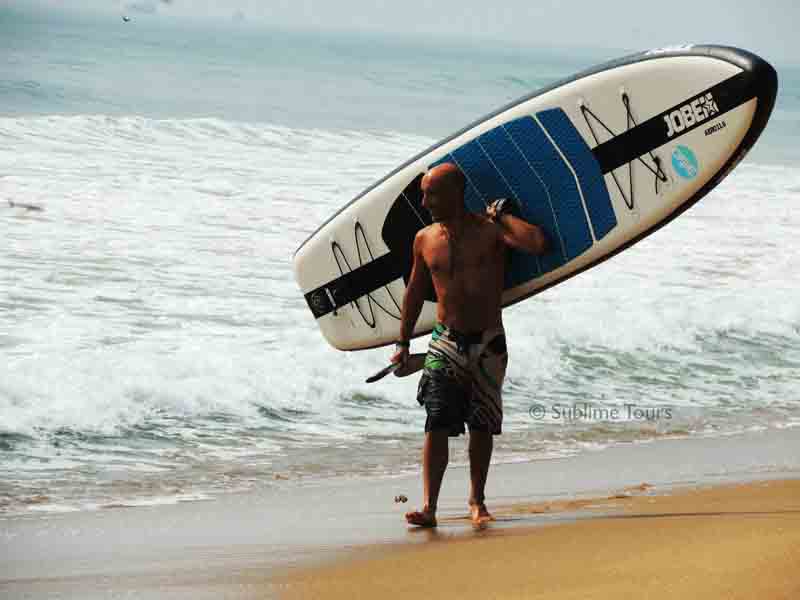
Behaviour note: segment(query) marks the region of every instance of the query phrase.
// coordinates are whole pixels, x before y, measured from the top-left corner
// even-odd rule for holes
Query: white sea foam
[[[254,470],[219,478],[220,489],[282,473],[322,475],[351,469],[383,474],[410,464],[406,447],[385,441],[417,440],[423,417],[415,399],[415,379],[389,378],[376,387],[361,382],[386,362],[388,350],[341,354],[326,346],[291,276],[290,259],[295,248],[332,212],[432,140],[400,134],[292,129],[211,119],[155,120],[138,117],[78,116],[0,119],[0,199],[37,204],[45,210],[0,209],[4,245],[0,251],[0,443],[9,449],[0,467],[7,482],[28,491],[66,471],[79,483],[111,468],[138,482],[167,476],[191,488],[199,473],[234,472],[250,464]],[[697,206],[658,233],[610,261],[504,313],[511,356],[506,391],[506,431],[533,438],[558,433],[546,446],[499,447],[498,460],[560,455],[631,438],[739,430],[743,423],[779,427],[796,419],[800,406],[795,375],[800,364],[798,287],[800,218],[794,209],[800,199],[800,169],[745,163]],[[584,422],[532,421],[528,409],[534,401],[547,406],[590,402],[605,406],[674,407],[674,418],[653,424],[623,417],[610,429]]]

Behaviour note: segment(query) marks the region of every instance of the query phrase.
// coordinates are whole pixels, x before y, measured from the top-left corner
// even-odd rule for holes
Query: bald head
[[[463,173],[454,163],[444,163],[429,170],[422,179],[421,186],[423,194],[423,205],[431,214],[434,221],[443,221],[462,217],[465,211],[464,206],[464,195],[466,184],[466,179]]]
[[[444,163],[431,169],[426,173],[425,177],[429,179],[430,183],[459,194],[463,198],[466,183],[466,179],[459,167],[452,163]]]

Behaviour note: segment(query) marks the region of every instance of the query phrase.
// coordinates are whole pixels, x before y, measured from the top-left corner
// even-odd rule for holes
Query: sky
[[[800,37],[796,33],[796,25],[800,20],[800,4],[793,0],[762,0],[750,4],[742,0],[708,0],[688,2],[680,0],[658,4],[645,0],[618,0],[561,2],[557,0],[504,0],[498,3],[473,0],[112,0],[0,0],[0,5],[103,15],[125,14],[133,18],[198,20],[209,19],[225,24],[328,30],[354,30],[374,33],[397,32],[426,36],[475,37],[535,46],[613,48],[636,50],[683,43],[715,43],[739,46],[755,52],[770,60],[794,64],[800,63]]]

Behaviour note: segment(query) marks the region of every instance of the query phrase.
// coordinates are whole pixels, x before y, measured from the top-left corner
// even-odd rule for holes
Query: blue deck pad
[[[504,128],[526,159],[523,166],[533,171],[541,178],[549,192],[559,237],[551,237],[551,241],[554,245],[560,242],[567,261],[571,260],[589,249],[592,244],[592,238],[575,178],[569,168],[553,145],[533,118],[525,117],[507,123]],[[529,201],[543,204],[547,202],[547,198],[534,198]]]
[[[602,174],[590,150],[561,109],[543,111],[542,126],[530,116],[517,119],[492,129],[433,163],[431,167],[447,162],[456,163],[467,177],[465,204],[472,212],[484,212],[487,204],[500,197],[515,198],[525,219],[542,227],[551,242],[551,249],[545,256],[539,257],[512,250],[505,284],[507,288],[516,286],[557,268],[588,250],[593,242],[589,223],[585,217],[588,210],[598,240],[617,224]],[[581,190],[588,205],[584,211]],[[570,161],[568,165],[561,153]],[[581,187],[579,191],[576,174]]]
[[[541,226],[552,243],[551,251],[541,257],[532,257],[522,252],[512,251],[511,266],[507,279],[508,288],[555,269],[567,261],[562,247],[548,188],[543,181],[527,164],[523,154],[503,127],[497,127],[481,135],[477,140],[484,152],[492,157],[493,163],[501,169],[503,177],[512,191],[512,196],[518,201],[524,220]]]
[[[538,120],[556,142],[575,171],[580,183],[596,239],[601,240],[618,224],[600,166],[583,138],[575,128],[562,109],[550,109],[537,114]]]

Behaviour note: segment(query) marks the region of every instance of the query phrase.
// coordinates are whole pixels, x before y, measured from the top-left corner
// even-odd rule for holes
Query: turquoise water
[[[326,346],[292,278],[291,253],[329,214],[411,155],[509,100],[617,55],[606,51],[502,47],[495,44],[260,30],[232,26],[213,29],[142,19],[129,23],[46,19],[0,11],[0,351],[0,512],[73,510],[190,500],[230,491],[336,476],[384,476],[417,468],[423,416],[414,399],[415,378],[364,385],[363,379],[386,363],[387,350],[342,354]],[[753,429],[790,428],[800,423],[798,286],[800,173],[794,147],[800,133],[800,73],[777,65],[782,82],[776,111],[758,146],[718,190],[667,228],[601,267],[505,313],[511,357],[505,396],[505,433],[497,442],[497,461],[552,459],[620,443],[643,443],[662,436],[715,436]],[[563,419],[563,407],[585,408],[586,403],[610,411]],[[8,205],[6,201],[36,205],[41,212]],[[545,407],[545,419],[536,418],[533,405]],[[452,462],[465,460],[456,444]]]
[[[50,114],[91,114],[136,115],[157,118],[210,117],[290,126],[409,132],[433,136],[443,135],[503,103],[588,64],[585,58],[539,55],[533,51],[482,47],[477,62],[475,48],[467,43],[442,46],[410,39],[248,29],[210,29],[166,24],[152,19],[126,24],[120,21],[74,22],[38,22],[30,18],[2,19],[2,40],[4,55],[2,112],[7,115]]]
[[[135,115],[159,119],[209,117],[246,122],[260,122],[291,127],[403,132],[440,138],[515,98],[594,65],[620,56],[624,51],[526,47],[453,40],[438,43],[428,39],[357,34],[287,31],[228,26],[190,25],[150,18],[128,23],[112,18],[84,22],[5,12],[0,20],[0,49],[4,56],[0,86],[0,113],[7,116],[65,114]],[[756,159],[792,162],[794,141],[800,133],[800,68],[778,65],[782,84],[774,116],[757,149]]]

